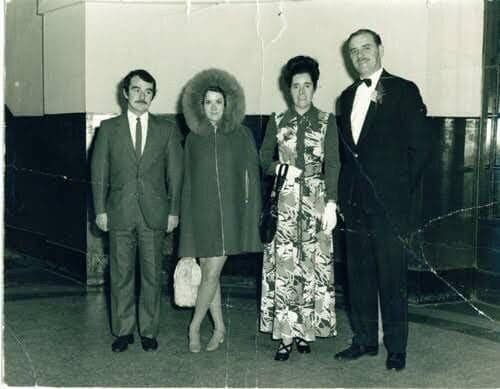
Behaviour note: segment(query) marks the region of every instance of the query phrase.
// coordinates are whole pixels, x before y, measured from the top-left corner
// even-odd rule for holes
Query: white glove
[[[167,228],[167,233],[170,233],[178,226],[179,222],[179,217],[175,215],[168,215]]]
[[[302,173],[302,170],[292,165],[288,165],[288,169],[286,177],[286,180],[292,180],[292,181],[299,177]],[[279,168],[282,164],[278,164],[276,167],[275,172],[277,176],[279,169]]]
[[[108,230],[108,222],[107,213],[103,213],[96,215],[96,224],[101,231],[107,232]]]
[[[329,201],[326,205],[324,211],[322,219],[322,226],[323,230],[327,232],[331,232],[335,227],[337,223],[337,216],[336,212],[337,206],[335,202],[331,201]]]

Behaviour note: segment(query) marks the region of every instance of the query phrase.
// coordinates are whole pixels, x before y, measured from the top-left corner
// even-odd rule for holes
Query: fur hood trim
[[[184,90],[182,98],[182,108],[185,119],[188,126],[192,132],[201,135],[205,135],[213,132],[212,127],[205,115],[203,105],[204,94],[207,88],[212,86],[216,86],[222,89],[225,94],[225,107],[218,130],[227,133],[234,131],[242,122],[245,115],[245,96],[242,88],[234,76],[223,70],[212,68],[203,71],[197,74],[189,81]]]

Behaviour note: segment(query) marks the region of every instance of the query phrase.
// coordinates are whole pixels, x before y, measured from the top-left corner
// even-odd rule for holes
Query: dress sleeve
[[[266,130],[263,142],[260,151],[260,162],[263,172],[267,175],[274,175],[275,173],[276,167],[279,163],[279,159],[278,154],[276,151],[277,147],[277,129],[275,117],[274,112],[269,119]]]
[[[181,194],[180,209],[179,227],[180,232],[179,237],[179,246],[178,250],[179,256],[188,256],[193,254],[194,252],[195,245],[192,216],[191,193],[191,174],[190,176],[191,168],[191,133],[189,133],[185,139],[184,152],[184,169],[182,190]]]
[[[324,151],[325,155],[324,158],[325,180],[326,192],[328,201],[337,201],[338,180],[340,169],[339,146],[339,136],[336,123],[336,119],[334,115],[330,114],[328,120],[327,128],[325,138]]]
[[[166,158],[166,177],[170,202],[169,215],[179,216],[180,199],[183,177],[183,167],[184,163],[183,158],[183,149],[181,143],[181,137],[179,131],[176,126],[171,126],[171,134],[167,143]]]

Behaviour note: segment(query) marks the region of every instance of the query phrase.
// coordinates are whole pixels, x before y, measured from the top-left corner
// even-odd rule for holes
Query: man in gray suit
[[[123,80],[122,91],[127,103],[127,111],[119,116],[102,122],[96,139],[91,165],[92,187],[97,226],[104,231],[109,231],[110,251],[111,313],[112,331],[117,337],[112,345],[113,352],[122,352],[134,341],[133,334],[136,327],[135,269],[137,250],[139,255],[141,287],[138,309],[138,327],[144,351],[156,350],[160,311],[160,304],[162,249],[166,233],[172,232],[178,225],[179,206],[183,167],[183,156],[179,133],[174,124],[149,113],[149,108],[156,93],[156,81],[147,71],[138,69],[130,72]]]

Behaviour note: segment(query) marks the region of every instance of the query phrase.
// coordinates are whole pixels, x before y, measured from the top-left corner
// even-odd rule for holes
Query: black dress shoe
[[[340,360],[354,360],[364,355],[374,356],[378,354],[378,346],[365,346],[353,344],[350,347],[336,354],[335,355],[335,359]]]
[[[296,337],[295,339],[297,350],[300,353],[310,353],[311,351],[310,345],[309,345],[307,341],[299,337]]]
[[[129,344],[133,344],[134,340],[134,338],[132,334],[128,335],[118,336],[116,340],[112,343],[112,351],[115,352],[121,352],[125,351],[128,347]]]
[[[280,342],[280,344],[274,359],[277,361],[285,361],[289,359],[289,356],[292,350],[292,346],[293,342],[287,345],[286,345],[282,342]]]
[[[406,354],[404,353],[393,353],[389,352],[387,357],[386,364],[387,369],[394,369],[397,371],[399,371],[405,368],[406,362]]]
[[[145,351],[153,351],[157,349],[158,347],[158,343],[156,339],[155,338],[141,337],[141,341],[142,347],[144,350]]]

